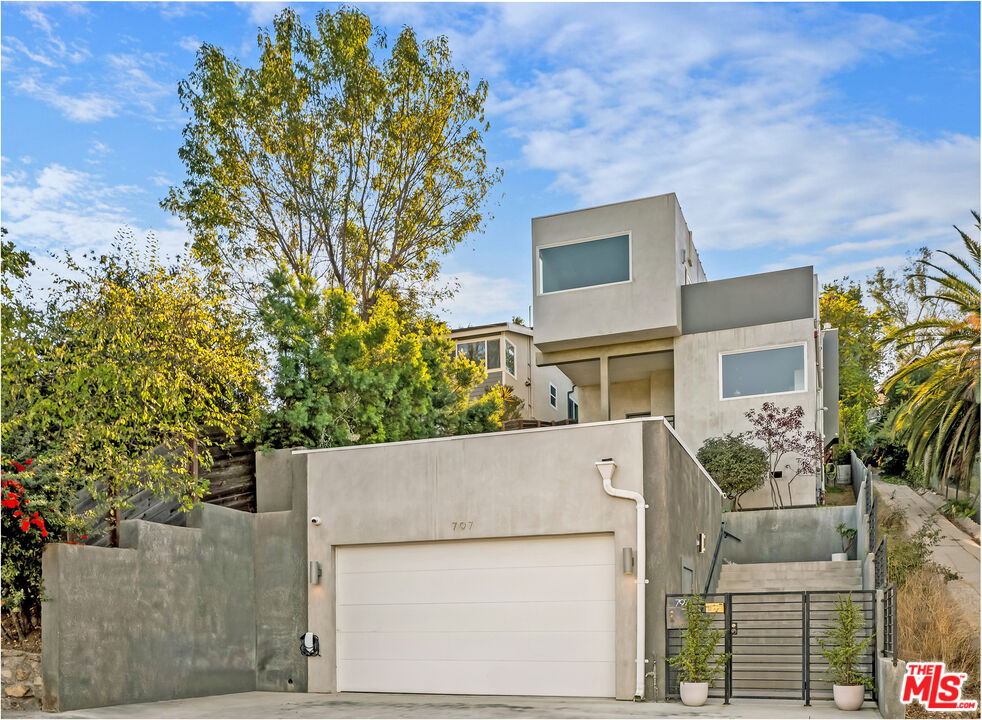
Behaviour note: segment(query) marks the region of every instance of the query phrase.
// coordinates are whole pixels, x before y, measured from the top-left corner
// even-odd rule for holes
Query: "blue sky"
[[[759,4],[355,4],[392,33],[408,23],[423,37],[446,34],[459,64],[489,83],[489,160],[504,169],[504,180],[495,190],[487,230],[445,259],[444,272],[460,281],[461,291],[444,316],[453,324],[490,322],[526,314],[531,300],[530,217],[671,191],[676,191],[710,279],[813,263],[822,281],[846,275],[859,279],[878,266],[896,269],[916,246],[957,247],[952,224],[968,229],[980,195],[979,3]],[[178,251],[187,237],[183,227],[157,205],[169,186],[184,179],[177,153],[185,118],[177,102],[176,83],[190,71],[200,41],[221,45],[248,65],[256,61],[255,35],[283,3],[6,3],[0,6],[2,34],[2,197],[0,215],[14,241],[36,253],[44,275],[53,265],[46,251],[105,248],[118,227],[127,225],[140,235],[153,229],[167,250]],[[323,5],[304,2],[293,6],[308,19]]]

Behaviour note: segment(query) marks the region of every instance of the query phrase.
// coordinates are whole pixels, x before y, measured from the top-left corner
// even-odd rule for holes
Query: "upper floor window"
[[[491,339],[457,343],[457,353],[476,363],[483,365],[490,370],[496,370],[501,368],[501,350],[500,339]]]
[[[630,235],[625,234],[610,237],[580,241],[538,248],[540,293],[547,293],[629,281],[631,277]]]
[[[720,364],[722,399],[806,391],[805,366],[805,344],[777,347],[751,351],[726,353],[721,355]]]
[[[506,371],[513,376],[516,376],[516,346],[505,338],[504,344],[505,348],[504,363]]]
[[[550,405],[554,408],[558,408],[558,389],[554,384],[550,383],[549,388],[549,393]]]

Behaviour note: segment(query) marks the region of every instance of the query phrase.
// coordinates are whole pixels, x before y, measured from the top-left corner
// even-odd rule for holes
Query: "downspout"
[[[647,506],[642,495],[637,492],[613,488],[611,481],[616,465],[612,459],[606,458],[595,464],[602,478],[604,492],[613,497],[632,500],[636,503],[637,517],[637,558],[636,562],[637,606],[636,672],[636,684],[635,699],[644,699],[645,628],[645,586],[647,582],[645,578],[646,568],[645,533],[645,510]]]

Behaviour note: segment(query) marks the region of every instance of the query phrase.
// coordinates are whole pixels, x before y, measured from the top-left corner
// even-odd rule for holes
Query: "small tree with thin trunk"
[[[768,459],[764,451],[747,441],[747,433],[736,434],[727,433],[722,436],[707,439],[696,455],[699,461],[724,493],[734,502],[734,510],[740,510],[740,500],[743,495],[758,489],[763,486],[768,469]]]
[[[759,410],[748,410],[745,415],[752,427],[749,435],[759,443],[767,456],[768,476],[772,502],[776,508],[785,506],[781,488],[777,481],[776,473],[786,474],[786,485],[788,493],[788,505],[792,504],[791,488],[793,481],[802,475],[814,475],[822,466],[822,445],[820,436],[813,431],[805,430],[803,419],[805,414],[802,406],[782,407],[766,401]]]

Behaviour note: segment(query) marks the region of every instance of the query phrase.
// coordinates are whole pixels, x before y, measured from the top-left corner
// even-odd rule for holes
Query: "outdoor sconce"
[[[704,554],[706,547],[706,533],[699,533],[698,536],[697,545],[699,554]]]
[[[624,547],[622,550],[622,562],[623,574],[630,575],[634,573],[634,555],[632,547]]]
[[[309,561],[309,584],[320,584],[320,582],[322,571],[320,563],[316,561]]]

